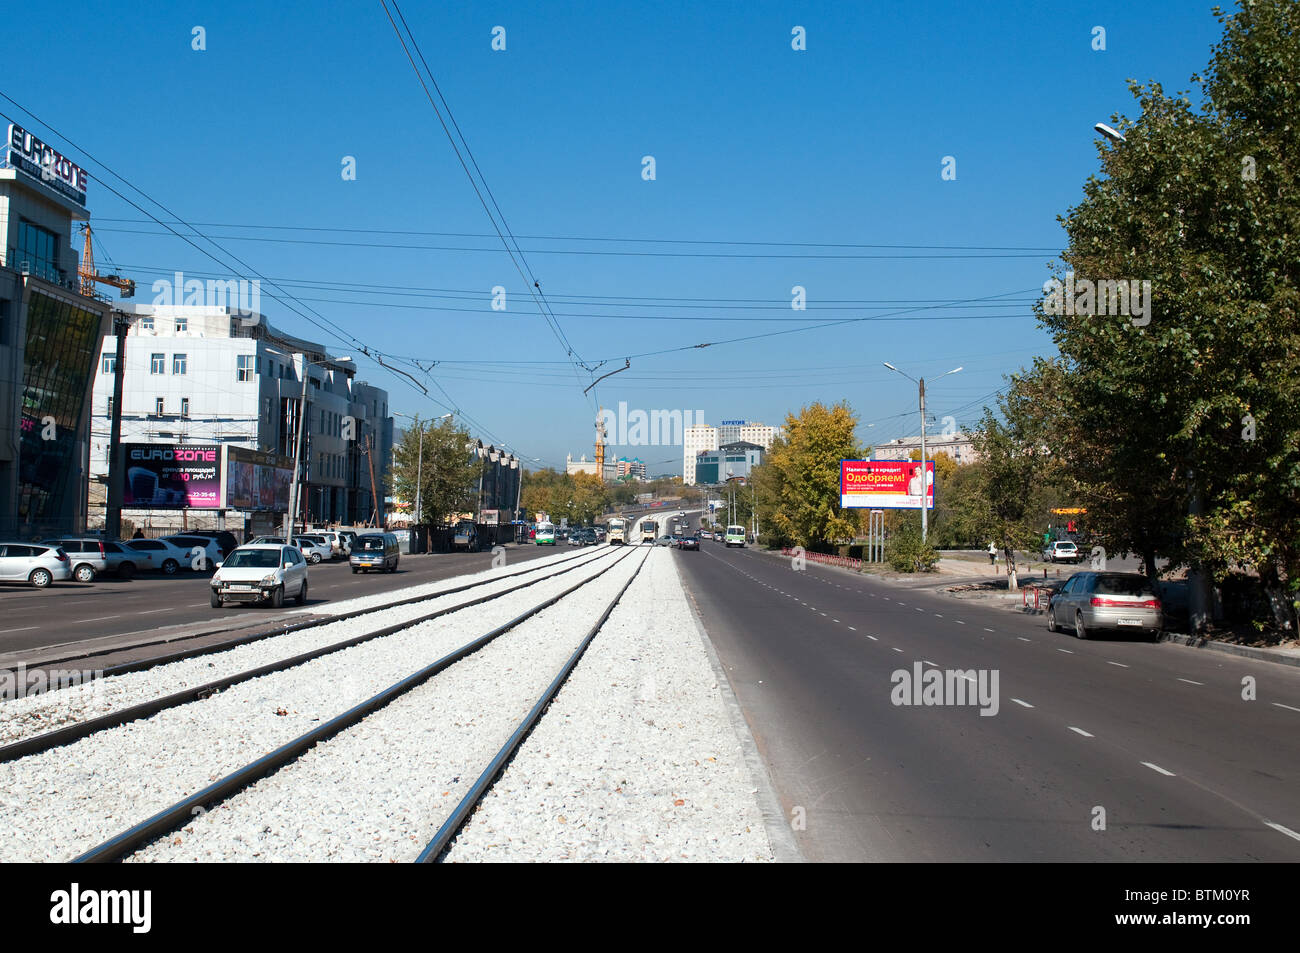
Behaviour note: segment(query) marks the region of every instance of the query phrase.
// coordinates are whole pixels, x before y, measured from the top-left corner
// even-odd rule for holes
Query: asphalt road
[[[699,553],[676,553],[685,580],[730,679],[805,856],[814,861],[1300,861],[1300,669],[1166,644],[1075,638],[1047,632],[1041,620],[809,564],[806,571],[793,571],[790,561],[705,541]],[[984,716],[975,705],[894,705],[894,673],[914,666],[998,676],[997,714]],[[1243,700],[1243,677],[1254,678],[1257,700]]]
[[[245,622],[262,625],[301,608],[289,601],[281,612],[258,606],[228,606],[220,610],[210,607],[210,573],[181,572],[169,578],[160,574],[141,574],[129,582],[110,577],[88,584],[61,582],[41,591],[22,586],[0,586],[0,655],[98,638],[202,622],[229,625]],[[489,569],[493,558],[491,552],[403,555],[396,573],[352,573],[346,559],[309,566],[309,594],[306,609],[320,608],[334,602]],[[551,548],[532,545],[507,545],[505,554],[509,564],[551,554]]]

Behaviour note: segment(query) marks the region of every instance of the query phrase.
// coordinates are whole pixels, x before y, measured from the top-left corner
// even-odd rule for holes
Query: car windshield
[[[268,549],[240,549],[233,552],[223,564],[223,568],[274,568],[278,566],[280,554],[278,550]]]
[[[1150,598],[1155,598],[1155,591],[1149,580],[1142,576],[1130,575],[1100,575],[1094,591],[1099,594],[1112,595],[1139,596]]]
[[[370,550],[381,551],[385,548],[383,537],[372,537],[363,537],[360,542],[361,548],[365,550]]]

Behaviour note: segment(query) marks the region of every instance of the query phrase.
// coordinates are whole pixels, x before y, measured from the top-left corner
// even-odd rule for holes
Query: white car
[[[1053,542],[1042,552],[1043,560],[1054,563],[1058,562],[1079,563],[1084,558],[1073,541],[1058,540]]]
[[[248,544],[235,549],[218,568],[211,580],[211,606],[220,609],[226,602],[245,603],[263,602],[274,608],[281,608],[287,593],[300,605],[306,602],[308,590],[308,576],[307,561],[295,547],[270,544]]]
[[[295,536],[294,541],[304,556],[313,564],[318,564],[324,559],[332,559],[332,550],[328,541],[322,537],[312,534]]]
[[[189,549],[180,547],[164,539],[132,539],[121,544],[148,560],[146,564],[149,569],[159,570],[168,575],[172,575],[180,570],[193,568],[194,557]]]
[[[309,535],[322,537],[330,544],[332,556],[347,556],[348,552],[344,538],[336,531],[328,530],[330,531],[315,531]]]
[[[218,539],[211,537],[200,537],[183,534],[177,534],[160,538],[164,541],[185,551],[189,557],[185,568],[204,570],[210,569],[223,558]],[[196,556],[201,558],[201,564],[195,565]]]

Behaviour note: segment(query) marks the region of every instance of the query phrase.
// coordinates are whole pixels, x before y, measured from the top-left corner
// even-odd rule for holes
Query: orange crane
[[[135,282],[118,274],[110,275],[99,275],[95,268],[92,244],[92,231],[87,221],[80,226],[85,236],[83,251],[78,272],[82,295],[93,296],[94,284],[98,282],[118,288],[122,298],[132,298],[135,293]]]

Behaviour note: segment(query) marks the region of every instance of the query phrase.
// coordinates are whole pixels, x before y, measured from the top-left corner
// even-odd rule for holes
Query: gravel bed
[[[618,606],[535,729],[446,853],[447,862],[667,861],[770,862],[773,857],[753,783],[671,554],[659,549]]]
[[[592,584],[530,620],[343,733],[315,747],[303,757],[199,817],[193,823],[147,847],[131,859],[146,862],[266,860],[285,861],[413,861],[552,678],[591,625],[645,557],[636,554]]]
[[[398,623],[529,581],[528,572],[468,591],[439,597],[438,592],[513,571],[517,566],[486,571],[344,602],[330,606],[334,613],[376,607],[374,614],[262,640],[227,650],[156,666],[151,669],[103,678],[56,690],[0,703],[0,746],[152,699],[331,644],[356,635]],[[428,600],[386,610],[377,608],[399,600],[427,594]],[[544,557],[528,567],[551,570],[557,557]],[[577,579],[577,569],[559,579]]]
[[[10,835],[0,842],[0,861],[65,860],[97,844],[354,705],[454,649],[610,564],[603,562],[476,607],[279,672],[239,684],[215,696],[99,733],[67,746],[0,765],[0,827]],[[374,629],[370,616],[338,623],[336,638]]]

